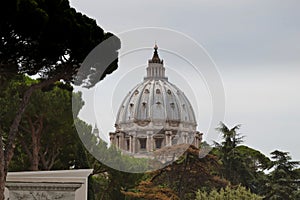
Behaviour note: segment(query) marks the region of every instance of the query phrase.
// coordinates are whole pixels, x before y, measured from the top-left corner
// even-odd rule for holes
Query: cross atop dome
[[[163,60],[160,59],[158,53],[158,47],[156,43],[155,43],[153,56],[151,60],[149,60],[149,64],[150,62],[155,63],[161,63],[162,65],[163,61]]]
[[[147,75],[145,78],[146,79],[167,79],[167,77],[165,77],[165,69],[163,65],[163,60],[159,58],[158,51],[158,47],[156,43],[155,43],[153,56],[152,59],[150,59],[148,60]]]

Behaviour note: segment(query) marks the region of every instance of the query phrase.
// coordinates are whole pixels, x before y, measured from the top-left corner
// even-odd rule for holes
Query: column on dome
[[[171,139],[172,135],[172,131],[165,131],[165,138],[166,144],[165,142],[166,146],[171,146],[172,144],[172,137]]]
[[[138,147],[138,143],[137,139],[138,141],[137,136],[134,136],[133,139],[133,153],[137,153],[139,149]]]
[[[136,153],[136,140],[137,140],[136,136],[136,132],[135,131],[131,131],[129,134],[130,140],[130,146],[129,144],[130,150],[128,150],[132,153]]]
[[[109,133],[110,139],[110,141],[112,145],[116,146],[116,132],[111,132]]]
[[[149,131],[145,132],[147,133],[147,138],[146,143],[147,141],[146,145],[146,149],[148,152],[153,151],[153,131]]]
[[[183,142],[185,144],[189,143],[188,142],[187,139],[188,141],[188,133],[186,132],[182,132]]]
[[[131,154],[132,152],[132,140],[133,140],[131,135],[129,135],[129,150],[128,150]]]
[[[121,150],[126,150],[127,149],[126,146],[126,140],[125,135],[126,133],[121,131],[120,132],[119,131],[117,135],[118,139],[118,148],[123,149]]]
[[[122,144],[121,146],[122,143],[122,139],[121,134],[118,134],[117,136],[117,140],[118,144],[117,144],[119,149],[121,149]]]

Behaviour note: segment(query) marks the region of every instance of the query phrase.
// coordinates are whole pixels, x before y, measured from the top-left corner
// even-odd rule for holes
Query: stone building
[[[158,149],[168,146],[185,143],[186,144],[192,144],[198,147],[203,135],[196,130],[197,125],[193,109],[188,99],[180,89],[168,81],[168,79],[165,75],[165,69],[163,60],[159,58],[157,45],[155,45],[152,59],[148,60],[147,74],[143,82],[133,88],[124,99],[118,111],[115,126],[115,132],[110,132],[110,138],[111,144],[115,145],[124,152],[136,155],[143,154],[148,154]]]

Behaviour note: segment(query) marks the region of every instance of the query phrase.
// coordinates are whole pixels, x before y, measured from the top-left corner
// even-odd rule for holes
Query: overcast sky
[[[203,47],[215,64],[220,74],[223,83],[225,95],[225,116],[222,120],[230,127],[238,124],[242,124],[240,132],[246,136],[244,143],[267,154],[276,149],[290,152],[294,160],[300,160],[300,138],[299,134],[300,108],[300,0],[294,0],[246,0],[242,1],[226,0],[191,0],[179,1],[173,0],[153,1],[133,0],[119,1],[71,0],[71,6],[95,19],[102,28],[117,35],[125,31],[143,27],[158,27],[170,29],[181,32],[193,39]],[[175,66],[187,64],[174,57],[170,56],[167,51],[171,42],[161,41],[161,36],[144,35],[143,40],[146,41],[142,47],[149,46],[149,48],[120,58],[119,70],[131,71],[130,81],[124,81],[126,77],[119,75],[119,82],[112,88],[108,88],[109,81],[113,79],[114,73],[105,80],[95,91],[100,94],[104,90],[115,90],[121,92],[113,95],[112,106],[114,115],[124,95],[132,88],[141,81],[145,73],[143,70],[152,53],[151,49],[156,39],[161,50],[160,55],[168,64],[167,69],[169,80],[188,94],[196,112],[200,112],[198,119],[199,129],[205,133],[208,128],[212,107],[209,100],[209,93],[203,80],[196,86],[197,81],[182,74],[183,81],[179,82],[181,74]],[[112,124],[106,127],[101,127],[103,132],[113,131],[114,119],[107,119],[104,124]],[[185,48],[177,41],[173,41],[173,48]],[[198,56],[199,52],[190,51],[191,57]],[[128,90],[119,90],[121,86],[128,87]],[[211,138],[207,137],[208,140],[217,138],[217,134]],[[201,102],[198,96],[203,91]],[[107,112],[99,115],[109,116]],[[82,113],[82,118],[89,117]],[[125,44],[121,43],[123,49]]]

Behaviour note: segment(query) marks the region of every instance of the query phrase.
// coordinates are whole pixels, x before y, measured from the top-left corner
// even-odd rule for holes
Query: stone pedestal
[[[79,188],[81,187],[82,183],[44,183],[34,182],[36,183],[30,182],[8,182],[7,181],[6,186],[9,190],[9,200],[33,200],[31,199],[40,200],[55,200],[53,199],[62,200],[75,200],[75,191]]]
[[[14,200],[35,200],[56,200],[54,199],[63,200],[87,200],[88,186],[88,176],[92,173],[93,169],[80,169],[76,170],[70,170],[48,171],[21,172],[9,172],[7,177],[6,188],[5,199]]]

